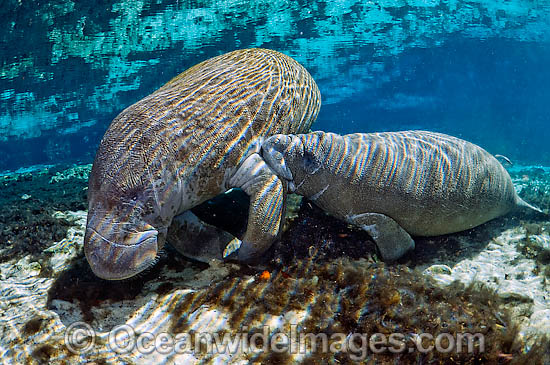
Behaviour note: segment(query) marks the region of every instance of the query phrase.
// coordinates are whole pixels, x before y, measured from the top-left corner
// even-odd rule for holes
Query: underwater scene
[[[1,363],[12,364],[215,364],[226,363],[289,364],[362,363],[375,364],[550,364],[550,1],[520,0],[243,1],[239,0],[36,1],[4,0],[0,9],[0,349]]]

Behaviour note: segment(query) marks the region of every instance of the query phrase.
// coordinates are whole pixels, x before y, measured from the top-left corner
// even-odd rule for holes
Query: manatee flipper
[[[288,146],[292,141],[292,137],[287,135],[277,135],[264,140],[261,149],[261,156],[273,171],[279,176],[286,180],[291,181],[293,180],[292,172],[285,162],[284,153]]]
[[[415,245],[414,241],[408,233],[393,219],[385,215],[377,213],[364,213],[347,217],[350,223],[357,226],[368,232],[375,242],[381,256],[384,261],[390,261],[397,260],[409,251],[414,249]]]
[[[179,252],[185,256],[199,261],[208,263],[212,259],[222,260],[224,249],[235,237],[229,233],[219,228],[204,222],[189,210],[173,218],[172,225],[168,228],[167,241]]]
[[[502,164],[501,160],[510,165],[511,166],[513,166],[513,164],[511,160],[507,157],[503,155],[497,154],[493,156]]]
[[[238,252],[238,259],[244,261],[258,257],[269,248],[278,235],[282,220],[285,203],[285,185],[273,172],[265,163],[263,159],[256,153],[248,156],[229,180],[230,187],[240,188],[250,196],[249,216],[248,220],[247,229]]]

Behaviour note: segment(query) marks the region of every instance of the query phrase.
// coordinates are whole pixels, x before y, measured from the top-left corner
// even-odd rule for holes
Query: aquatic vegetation
[[[522,220],[521,224],[525,232],[525,238],[518,243],[518,250],[523,253],[526,257],[533,259],[537,264],[537,273],[540,272],[545,277],[550,279],[550,224],[549,219],[539,215],[526,220]],[[521,190],[521,195],[526,198],[531,200],[548,214],[550,214],[550,171],[539,167],[534,167],[530,168],[518,168],[511,171],[511,176],[513,177],[516,184]]]
[[[19,174],[0,176],[0,205],[2,209],[0,213],[0,262],[29,253],[35,258],[41,257],[41,251],[53,242],[61,240],[67,235],[67,230],[74,224],[63,218],[58,218],[53,214],[57,211],[74,211],[87,209],[86,198],[87,183],[85,174],[81,173],[76,176],[72,174],[65,174],[65,171],[75,171],[75,167],[71,167],[67,170],[62,165]],[[60,176],[68,175],[61,180]],[[55,183],[50,183],[53,178]]]
[[[518,251],[522,253],[526,257],[534,260],[537,264],[536,271],[541,273],[548,279],[550,279],[550,222],[544,222],[540,223],[536,222],[521,222],[525,231],[525,238],[518,243]]]
[[[529,199],[532,203],[550,214],[550,171],[541,168],[533,167],[534,168],[522,169],[515,169],[511,171],[511,176],[513,177],[514,181],[520,190],[520,195],[525,199]]]
[[[467,286],[456,282],[448,288],[442,288],[416,270],[412,270],[404,266],[387,266],[365,258],[351,259],[334,253],[330,247],[344,249],[344,242],[334,242],[339,238],[337,234],[325,232],[315,233],[333,219],[316,213],[307,216],[309,212],[301,215],[309,221],[292,226],[283,240],[286,250],[294,252],[294,260],[284,261],[281,254],[274,258],[275,267],[268,282],[261,280],[263,274],[258,273],[252,281],[246,277],[236,276],[215,284],[206,290],[193,293],[174,309],[174,319],[171,330],[176,333],[189,329],[189,315],[202,306],[225,309],[232,330],[237,331],[244,326],[251,328],[250,337],[266,320],[266,316],[284,316],[294,312],[305,312],[305,320],[298,325],[301,330],[317,333],[390,333],[394,332],[411,333],[429,332],[434,333],[446,332],[452,334],[460,332],[483,333],[486,337],[486,352],[473,356],[469,354],[432,354],[372,355],[367,358],[382,361],[451,361],[498,361],[504,353],[519,362],[527,356],[548,356],[543,347],[524,354],[517,326],[503,307],[504,300],[486,287],[477,283]],[[349,354],[312,353],[305,358],[306,362],[329,360],[350,361]],[[251,357],[250,360],[272,363],[291,360],[288,354],[275,354],[269,353]],[[308,231],[314,238],[294,237],[295,229]],[[327,245],[316,246],[309,243],[321,238]],[[347,237],[352,242],[362,240],[353,233]],[[327,255],[326,249],[334,254]]]

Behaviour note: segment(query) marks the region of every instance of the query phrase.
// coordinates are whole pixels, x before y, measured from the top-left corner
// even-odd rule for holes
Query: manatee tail
[[[516,203],[518,210],[519,210],[533,211],[547,216],[549,215],[537,207],[534,206],[526,202],[518,196],[517,195],[516,202]]]

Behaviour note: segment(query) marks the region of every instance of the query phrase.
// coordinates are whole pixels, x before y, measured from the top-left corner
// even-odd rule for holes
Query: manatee
[[[307,134],[271,136],[262,143],[261,154],[266,163],[282,178],[289,182],[289,191],[307,197],[323,210],[368,232],[375,241],[381,257],[386,261],[398,259],[408,251],[414,249],[415,244],[411,236],[435,236],[466,230],[518,209],[539,210],[524,201],[517,195],[509,175],[498,160],[481,147],[461,139],[443,134],[426,131],[404,131],[380,133],[360,133],[341,136],[333,133],[315,132]]]
[[[197,249],[196,242],[168,242],[190,257],[220,257],[229,237],[214,229],[204,236],[201,231],[205,226],[188,210],[232,188],[240,188],[250,196],[249,217],[246,233],[242,239],[242,247],[267,247],[277,236],[284,209],[285,185],[259,157],[260,141],[264,137],[279,133],[300,133],[308,131],[320,109],[320,91],[308,71],[292,58],[275,51],[264,49],[246,49],[232,52],[209,59],[190,68],[148,96],[125,109],[112,121],[99,145],[89,179],[88,200],[89,207],[84,242],[84,252],[93,272],[101,278],[113,280],[129,278],[154,264],[167,239],[168,230],[174,220],[178,227],[190,230],[170,237],[186,240],[201,239],[219,233],[218,249]]]

